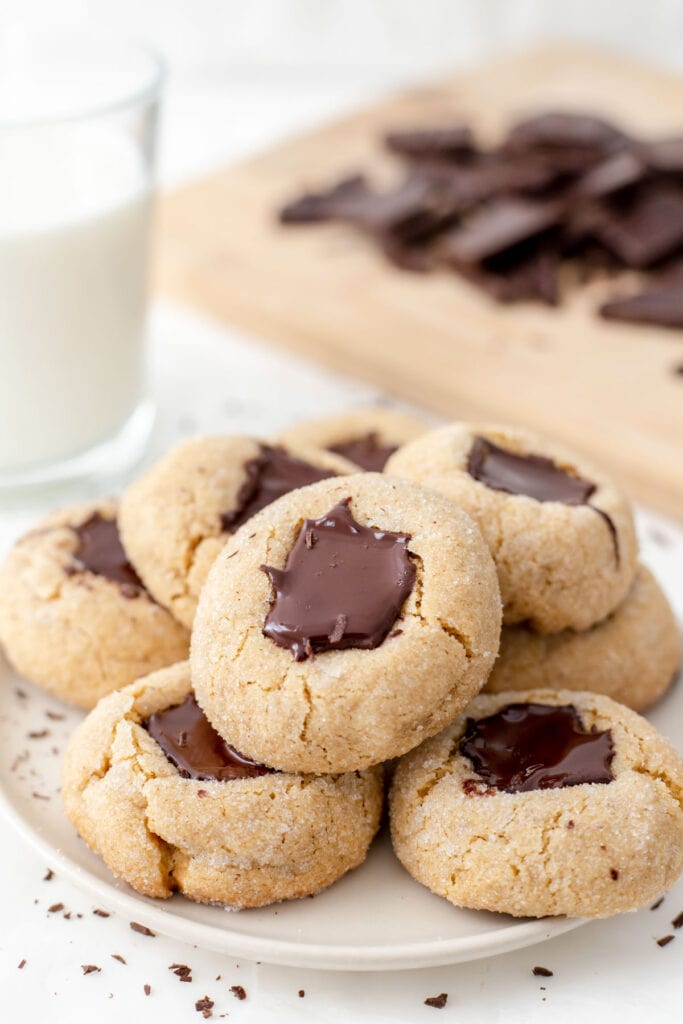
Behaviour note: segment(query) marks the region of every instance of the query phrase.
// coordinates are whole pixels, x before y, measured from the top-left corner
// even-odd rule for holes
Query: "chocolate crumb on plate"
[[[111,954],[111,957],[116,960],[120,963],[126,966],[127,962],[123,956],[119,954]]]
[[[662,896],[654,902],[650,908],[651,911],[656,911],[664,902],[665,898],[666,897]]]
[[[101,968],[93,964],[82,964],[81,967],[84,975],[88,975],[93,973],[97,973],[101,972]]]
[[[95,908],[92,913],[97,916],[102,918],[106,918],[110,917],[110,913],[104,910],[99,908]]]
[[[157,934],[146,926],[134,921],[130,923],[130,927],[133,931],[146,936],[153,937]]]
[[[214,1005],[214,1001],[207,995],[195,1002],[195,1008],[197,1012],[201,1012],[203,1016],[207,1019],[212,1016],[212,1009]]]
[[[148,997],[151,993],[151,988],[150,984],[146,983],[143,986],[144,994]]]
[[[300,998],[304,998],[305,996],[305,991],[304,989],[300,989],[299,991],[298,989],[298,997]]]
[[[19,963],[18,965],[17,965],[20,970],[24,968],[27,962],[27,961],[24,957]]]
[[[61,901],[48,907],[48,913],[56,913],[61,911],[64,909],[64,905]]]
[[[183,982],[191,982],[192,978],[191,974],[192,970],[188,965],[176,963],[172,963],[168,969],[170,970]]]
[[[671,922],[672,927],[675,929],[679,929],[683,927],[683,911],[677,915]]]
[[[431,1007],[440,1009],[446,1006],[449,994],[444,992],[436,996],[428,997],[424,1000],[424,1004]]]
[[[534,966],[531,973],[535,976],[546,977],[550,977],[554,976],[554,972],[546,967],[540,966]]]
[[[230,990],[237,999],[241,1001],[245,1000],[247,997],[246,991],[243,986],[239,985],[234,985],[230,987]]]
[[[675,935],[670,934],[660,938],[656,940],[657,945],[661,947],[665,947],[673,941],[674,941]]]
[[[52,869],[48,868],[46,871],[46,873],[43,878],[43,881],[50,881],[54,877],[54,873]]]

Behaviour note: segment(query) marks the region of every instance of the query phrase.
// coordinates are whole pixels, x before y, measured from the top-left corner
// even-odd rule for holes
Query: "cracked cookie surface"
[[[202,593],[193,632],[191,660],[196,697],[216,730],[231,744],[251,758],[288,771],[334,772],[361,769],[405,752],[439,730],[461,710],[483,686],[497,653],[500,627],[500,602],[495,568],[476,523],[445,498],[410,482],[369,473],[346,478],[326,480],[285,496],[259,514],[231,538],[213,566]],[[263,633],[274,599],[272,583],[261,567],[283,570],[305,520],[323,517],[347,498],[353,518],[359,525],[410,536],[406,547],[415,572],[415,581],[393,626],[374,649],[331,649],[300,660]]]
[[[400,449],[388,461],[384,472],[415,480],[446,495],[476,519],[487,541],[498,570],[505,624],[530,622],[537,631],[552,633],[568,628],[582,630],[607,617],[625,597],[631,587],[636,569],[637,545],[632,514],[626,498],[611,480],[573,453],[530,432],[510,427],[455,423],[426,434]],[[566,488],[566,500],[539,500],[526,494],[497,489],[471,474],[472,458],[479,440],[521,459],[531,456],[531,470],[542,476],[543,470],[554,469],[556,494],[562,491],[561,483],[585,484],[586,499],[581,501],[580,486]]]
[[[197,901],[223,903],[237,908],[258,906],[317,893],[363,861],[378,826],[382,801],[382,769],[324,777],[275,773],[227,781],[183,778],[142,724],[152,715],[182,703],[191,691],[189,664],[180,663],[151,675],[102,700],[74,732],[65,755],[62,778],[62,794],[66,813],[81,836],[118,876],[147,896],[166,898],[176,890]]]
[[[274,450],[267,443],[243,436],[207,436],[188,440],[175,447],[128,488],[122,497],[119,516],[123,541],[137,571],[154,597],[188,628],[192,626],[199,594],[211,566],[232,530],[228,522],[232,513],[239,512],[250,484],[259,483],[250,467],[256,467],[264,449]],[[336,475],[355,472],[355,467],[338,455],[288,444],[286,454],[323,474]]]
[[[683,761],[669,743],[642,717],[606,697],[586,692],[536,690],[479,696],[455,722],[398,762],[390,797],[392,841],[398,857],[415,879],[458,906],[532,917],[555,915],[602,917],[647,905],[677,879],[683,869]],[[610,730],[614,752],[610,767],[614,780],[521,792],[504,792],[481,781],[472,761],[459,751],[469,720],[480,720],[518,702],[554,706],[573,705],[586,732]]]
[[[485,688],[486,692],[540,688],[586,690],[603,694],[638,711],[642,711],[657,701],[672,684],[681,661],[681,637],[671,608],[664,593],[649,569],[640,564],[633,585],[626,598],[607,619],[582,632],[568,630],[555,634],[539,634],[524,626],[503,627],[499,654]]]
[[[425,433],[429,428],[428,423],[416,416],[385,407],[373,407],[353,410],[297,423],[283,431],[280,436],[282,443],[316,448],[335,452],[354,462],[359,470],[382,471],[387,460],[398,448]]]
[[[63,509],[42,520],[35,528],[17,541],[0,568],[0,638],[10,661],[22,675],[59,697],[86,708],[92,708],[102,696],[150,672],[188,657],[189,632],[149,595],[125,559],[115,527],[117,509],[114,501]],[[86,561],[91,560],[97,572],[87,569]]]

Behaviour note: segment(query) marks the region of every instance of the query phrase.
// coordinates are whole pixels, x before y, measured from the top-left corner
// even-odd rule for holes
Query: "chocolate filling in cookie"
[[[381,472],[390,456],[397,450],[397,446],[382,445],[376,432],[371,432],[366,435],[328,446],[328,450],[344,457],[369,472]]]
[[[119,584],[121,592],[125,597],[136,597],[146,589],[128,559],[121,542],[116,520],[103,517],[99,512],[95,512],[88,520],[73,529],[80,543],[72,556],[77,564],[66,569],[71,574],[84,571],[103,576]]]
[[[247,462],[244,467],[246,478],[238,493],[236,508],[221,515],[221,522],[223,530],[232,532],[258,512],[284,494],[335,475],[332,471],[319,468],[289,454],[284,448],[262,445],[259,456]]]
[[[459,745],[459,753],[471,761],[478,776],[489,786],[510,793],[571,786],[586,783],[610,783],[614,777],[611,770],[614,748],[611,731],[586,731],[574,705],[555,706],[531,703],[514,703],[485,718],[467,720],[466,729]],[[465,785],[466,792],[472,787]]]
[[[181,704],[154,713],[142,725],[161,748],[167,758],[184,778],[206,781],[212,780],[225,781],[257,777],[275,771],[265,765],[252,761],[237,752],[222,739],[212,726],[197,703],[194,694],[190,693]]]
[[[263,632],[279,646],[288,648],[298,662],[316,653],[341,648],[373,649],[380,645],[391,629],[414,585],[415,571],[407,547],[410,535],[362,526],[355,521],[349,507],[350,498],[333,507],[329,513],[316,520],[305,520],[283,570],[261,565],[268,575],[276,593],[265,622]]]
[[[610,532],[618,566],[620,557],[617,531],[611,518],[605,511],[589,504],[589,500],[597,486],[592,482],[571,474],[557,466],[551,459],[533,454],[520,455],[499,447],[485,437],[477,436],[470,450],[467,465],[467,471],[471,477],[492,489],[515,495],[525,495],[541,502],[558,502],[573,506],[586,505],[591,508],[603,518]]]

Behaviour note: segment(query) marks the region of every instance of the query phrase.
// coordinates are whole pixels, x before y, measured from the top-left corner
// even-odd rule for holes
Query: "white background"
[[[574,1021],[579,1017],[603,1022],[680,1021],[683,1004],[683,934],[663,951],[653,941],[668,930],[669,918],[683,909],[668,902],[659,910],[587,927],[542,947],[470,965],[393,975],[347,976],[234,963],[166,940],[133,935],[126,920],[93,918],[90,900],[60,878],[42,882],[45,866],[0,823],[0,874],[7,891],[0,899],[0,1019],[56,1024],[140,1020],[176,1022],[202,1020],[193,1003],[207,992],[216,1000],[214,1016],[229,1011],[229,1020],[250,1022],[466,1020],[472,1022]],[[495,0],[462,3],[445,0],[241,0],[64,0],[60,2],[0,0],[0,53],[3,30],[25,18],[47,24],[81,20],[146,36],[163,51],[171,67],[161,152],[162,181],[174,184],[222,161],[238,157],[401,84],[428,77],[495,52],[542,39],[575,38],[620,48],[679,71],[683,66],[683,4],[677,0],[654,2]],[[683,547],[661,556],[659,571],[674,589],[683,578]],[[194,984],[180,984],[166,966],[175,961],[192,965]],[[440,1012],[423,1006],[424,997],[448,990],[449,1006]],[[46,915],[46,905],[59,901],[83,919]],[[250,347],[235,341],[236,374],[250,362]],[[552,967],[556,976],[545,981],[530,974],[536,962]],[[177,316],[174,329],[202,332],[202,324]],[[242,1004],[229,995],[228,986],[242,983],[250,996]],[[101,964],[103,973],[82,977],[81,963]],[[0,522],[5,540],[17,517]],[[129,961],[124,968],[109,956],[116,951]],[[277,363],[273,355],[271,385],[276,381]],[[144,983],[152,984],[152,996],[143,996]]]

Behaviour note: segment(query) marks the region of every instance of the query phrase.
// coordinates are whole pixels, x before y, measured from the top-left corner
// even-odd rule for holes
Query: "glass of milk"
[[[0,28],[0,490],[86,475],[101,469],[120,470],[140,457],[153,423],[153,407],[145,394],[145,330],[156,130],[163,70],[160,60],[144,46],[90,35],[32,35]]]

